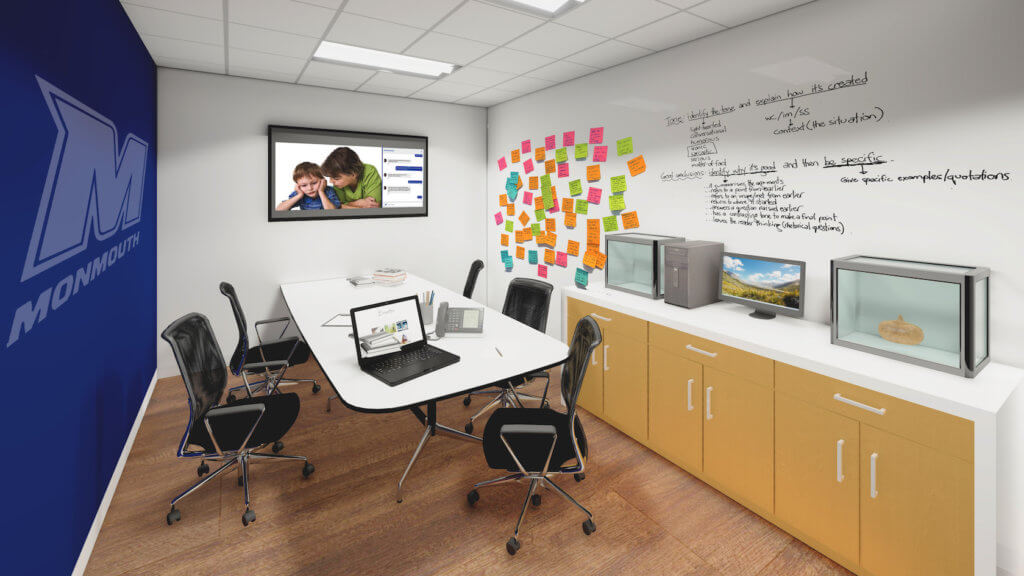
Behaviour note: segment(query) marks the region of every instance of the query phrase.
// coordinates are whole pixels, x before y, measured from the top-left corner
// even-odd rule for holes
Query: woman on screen
[[[382,182],[378,170],[372,165],[363,163],[355,152],[347,147],[339,147],[330,153],[321,166],[324,174],[329,178],[336,192],[342,203],[341,208],[376,208],[381,206],[382,190]]]

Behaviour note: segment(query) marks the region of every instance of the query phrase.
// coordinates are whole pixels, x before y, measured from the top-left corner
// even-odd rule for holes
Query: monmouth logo
[[[112,121],[38,76],[37,80],[58,131],[21,279],[22,283],[86,250],[92,235],[99,241],[107,240],[120,230],[131,227],[140,221],[149,144],[131,133],[125,136],[119,151],[117,129]]]

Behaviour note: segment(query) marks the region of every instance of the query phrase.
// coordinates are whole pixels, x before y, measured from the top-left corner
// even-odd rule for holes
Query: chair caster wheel
[[[315,469],[314,465],[308,462],[306,462],[302,470],[303,477],[307,478],[314,473]]]
[[[511,537],[506,544],[506,549],[509,555],[515,555],[517,551],[521,548],[521,544],[515,537]]]
[[[238,476],[237,479],[237,484],[239,487],[243,486],[243,478],[242,476]]]
[[[474,427],[472,421],[470,421],[465,425],[464,429],[467,434],[472,434]]]
[[[596,531],[596,526],[592,520],[593,519],[589,519],[582,523],[582,528],[585,535],[590,535]]]
[[[174,522],[180,521],[181,515],[180,510],[178,510],[172,505],[170,512],[167,514],[166,519],[168,525],[173,525]]]
[[[540,494],[533,494],[531,497],[531,502],[534,507],[538,507],[541,505],[542,499]]]
[[[228,394],[226,401],[227,404],[231,404],[235,402],[236,398],[234,394]]]
[[[272,449],[273,453],[279,453],[282,449],[283,451],[284,446],[283,442],[279,441],[278,441],[273,444]]]
[[[209,466],[203,461],[197,468],[197,476],[201,477],[210,471]]]
[[[471,402],[471,396],[469,395],[467,395],[463,400],[462,402],[464,406],[469,406]]]
[[[243,526],[248,526],[249,523],[255,522],[256,517],[254,511],[247,508],[245,513],[243,514],[242,519]]]
[[[313,387],[312,385],[312,390],[313,394],[315,394],[319,393],[321,389],[321,385],[318,383],[314,383]]]
[[[478,491],[474,489],[467,494],[467,501],[471,507],[475,505],[475,503],[479,501],[480,497]]]
[[[543,400],[541,404],[541,408],[546,409],[550,409],[551,406],[549,401],[547,399]]]
[[[578,482],[582,482],[585,478],[586,477],[585,473],[577,473],[573,475],[575,481]]]

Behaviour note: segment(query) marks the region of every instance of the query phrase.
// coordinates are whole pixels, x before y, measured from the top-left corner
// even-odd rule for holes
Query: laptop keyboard
[[[399,371],[411,365],[418,363],[436,356],[440,353],[437,349],[425,347],[419,349],[406,352],[382,360],[373,366],[372,370],[382,375],[389,374]]]

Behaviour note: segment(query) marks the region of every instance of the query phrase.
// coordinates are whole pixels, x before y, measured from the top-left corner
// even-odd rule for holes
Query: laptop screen
[[[395,352],[406,346],[424,340],[424,333],[421,323],[417,300],[414,295],[408,298],[391,301],[358,309],[353,309],[352,314],[355,335],[358,340],[357,352],[362,358],[366,358]]]

